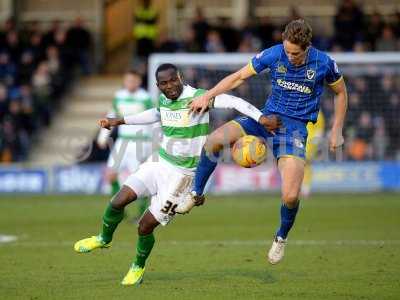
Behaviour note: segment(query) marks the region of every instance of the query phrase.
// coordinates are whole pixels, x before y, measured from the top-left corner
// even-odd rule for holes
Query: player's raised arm
[[[276,115],[264,116],[261,111],[251,104],[243,99],[238,97],[226,94],[222,94],[215,97],[211,107],[218,108],[229,108],[234,109],[243,114],[249,117],[263,125],[268,131],[272,132],[281,126],[281,120]]]
[[[242,84],[244,80],[255,74],[254,69],[248,64],[236,72],[229,75],[223,79],[216,85],[211,89],[207,91],[204,95],[194,98],[190,105],[190,112],[198,112],[203,113],[208,107],[210,100],[215,97],[219,95],[235,88]]]
[[[333,84],[329,85],[335,94],[335,110],[333,123],[329,140],[329,149],[333,152],[337,148],[343,145],[344,141],[342,132],[346,113],[348,104],[347,89],[342,76],[338,81]]]
[[[125,118],[104,118],[99,120],[99,125],[103,128],[110,129],[110,127],[112,127],[126,124],[127,125],[139,125],[156,123],[156,122],[160,121],[160,114],[157,109],[158,108],[153,108],[145,111],[141,113],[124,117]]]

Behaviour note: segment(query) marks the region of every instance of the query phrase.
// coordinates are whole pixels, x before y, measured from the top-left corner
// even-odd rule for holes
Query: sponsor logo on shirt
[[[310,80],[314,79],[316,73],[315,70],[309,69],[306,71],[306,76],[308,80]]]
[[[280,64],[279,64],[276,70],[278,73],[286,73],[287,71],[287,69],[284,65]]]
[[[298,84],[298,83],[291,82],[280,79],[277,79],[277,84],[281,87],[288,90],[291,90],[307,94],[309,94],[312,92],[310,88],[307,86]]]

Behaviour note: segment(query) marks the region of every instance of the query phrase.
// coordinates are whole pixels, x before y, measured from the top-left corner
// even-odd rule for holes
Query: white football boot
[[[195,191],[192,191],[185,196],[183,201],[176,207],[175,212],[179,214],[184,214],[189,213],[191,209],[195,206],[199,206],[203,204],[205,200],[205,196],[203,195],[197,195]]]
[[[268,261],[272,264],[274,265],[278,263],[283,259],[285,246],[287,240],[282,238],[282,237],[277,236],[274,240],[270,249],[268,253]]]

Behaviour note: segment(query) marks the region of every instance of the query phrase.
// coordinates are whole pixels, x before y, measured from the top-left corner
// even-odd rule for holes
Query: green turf
[[[216,299],[400,299],[400,195],[394,194],[338,195],[319,195],[303,202],[296,224],[290,235],[285,259],[280,265],[272,266],[266,262],[266,252],[278,223],[279,199],[275,196],[260,196],[216,197],[209,199],[207,204],[186,216],[176,218],[169,226],[157,230],[155,247],[149,259],[143,284],[139,287],[123,287],[119,284],[135,254],[136,226],[124,221],[117,231],[112,248],[87,254],[75,254],[72,248],[74,241],[98,233],[102,212],[108,200],[104,197],[72,196],[44,196],[0,197],[0,234],[19,236],[17,242],[0,244],[0,299]]]

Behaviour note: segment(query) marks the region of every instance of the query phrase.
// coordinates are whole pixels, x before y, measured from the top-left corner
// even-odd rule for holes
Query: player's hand
[[[337,148],[341,147],[344,143],[344,138],[342,132],[342,130],[338,130],[332,129],[329,139],[329,149],[331,152],[335,152]]]
[[[110,129],[111,127],[118,126],[124,124],[124,120],[119,118],[103,118],[98,121],[99,126],[100,126],[103,128]]]
[[[205,94],[194,98],[189,105],[189,113],[198,113],[202,114],[206,111],[208,110],[209,106],[210,98]]]
[[[269,116],[262,115],[259,120],[258,122],[262,125],[263,125],[265,129],[273,134],[275,134],[275,130],[276,130],[282,126],[282,122],[280,118],[276,115],[267,115]]]
[[[193,201],[194,199],[195,206],[200,206],[204,204],[205,200],[205,196],[203,195],[197,195],[193,196]]]

